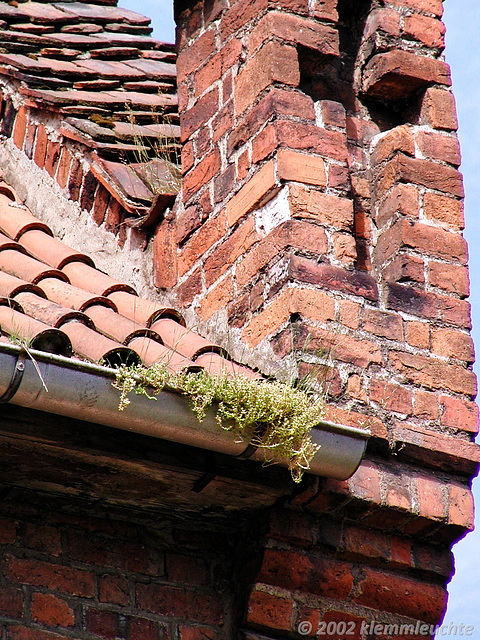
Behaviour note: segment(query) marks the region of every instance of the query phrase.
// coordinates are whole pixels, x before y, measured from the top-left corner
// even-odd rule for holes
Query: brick
[[[348,268],[353,267],[357,257],[356,240],[351,234],[343,233],[333,233],[332,238],[335,256],[338,261]]]
[[[445,27],[441,20],[416,14],[410,14],[405,17],[404,24],[404,35],[420,42],[428,47],[433,47],[443,49],[445,45],[444,34],[445,36]]]
[[[445,228],[455,230],[460,230],[464,229],[464,215],[463,202],[454,198],[427,192],[424,198],[424,214],[427,219],[440,224]]]
[[[185,175],[194,164],[195,160],[195,155],[194,144],[192,140],[190,140],[183,144],[181,152],[181,167],[182,175]]]
[[[61,151],[61,146],[59,142],[49,141],[47,147],[46,155],[45,160],[45,169],[53,179],[55,176],[59,159]]]
[[[294,149],[306,151],[317,154],[343,162],[347,162],[347,156],[346,135],[340,131],[322,129],[312,124],[305,124],[284,120],[279,120],[274,123],[276,130],[278,141],[280,145]]]
[[[348,481],[349,487],[353,495],[363,500],[378,504],[381,503],[380,474],[380,470],[374,462],[364,459],[355,473]]]
[[[206,218],[200,206],[196,205],[192,205],[180,213],[177,213],[176,226],[176,242],[180,245],[195,231],[199,228]]]
[[[419,508],[419,515],[426,518],[439,520],[444,518],[446,514],[445,483],[434,477],[419,475],[417,481],[417,485]]]
[[[125,211],[119,201],[112,197],[111,197],[108,205],[105,217],[104,224],[105,229],[113,233],[118,233],[119,227],[122,221],[125,214]]]
[[[26,547],[32,549],[55,556],[59,556],[62,552],[62,548],[60,532],[56,527],[42,525],[38,525],[31,523],[27,523],[25,532],[24,543]]]
[[[432,327],[431,340],[431,344],[432,352],[446,358],[452,358],[463,361],[471,364],[474,360],[474,351],[472,338],[469,334],[453,329],[443,329]]]
[[[179,640],[217,640],[218,636],[218,630],[213,629],[199,626],[192,627],[184,625],[179,625]]]
[[[415,282],[425,284],[425,265],[423,259],[404,253],[400,253],[386,266],[382,265],[382,273],[383,277],[386,282],[400,282],[404,283]]]
[[[431,389],[444,389],[459,393],[474,395],[476,391],[476,382],[474,374],[461,366],[445,363],[428,357],[395,351],[391,351],[389,357],[390,361],[396,370],[402,373],[408,381],[424,386]]]
[[[188,203],[192,197],[196,195],[200,189],[210,181],[219,172],[221,163],[219,150],[216,148],[207,155],[192,169],[184,176],[183,183],[183,192],[184,202]]]
[[[215,42],[215,33],[213,29],[207,29],[193,44],[183,49],[178,55],[176,64],[177,74],[177,82],[180,84],[186,76],[194,71],[198,68],[216,51]]]
[[[368,399],[363,379],[359,375],[355,374],[351,374],[348,379],[347,384],[347,394],[352,398],[354,398],[366,404],[368,401]]]
[[[219,174],[214,180],[214,203],[222,203],[230,194],[233,190],[237,183],[236,176],[236,171],[235,164],[229,164],[226,170]]]
[[[284,89],[273,87],[268,92],[260,101],[249,110],[245,117],[240,120],[234,130],[230,132],[227,147],[227,154],[231,154],[234,150],[238,149],[244,144],[262,128],[266,122],[280,115],[284,115],[298,117],[315,123],[315,112],[313,102],[310,97],[298,92],[294,92]]]
[[[278,149],[278,141],[276,129],[273,125],[269,124],[264,128],[262,129],[256,137],[252,140],[251,149],[251,164],[257,164],[272,155]]]
[[[329,56],[339,56],[339,39],[337,31],[331,27],[311,19],[293,15],[286,12],[269,11],[260,21],[250,35],[248,43],[249,56],[261,46],[265,41],[274,36],[296,46],[300,45],[309,49],[313,49],[321,54]]]
[[[122,606],[128,605],[130,601],[129,590],[129,582],[125,577],[114,575],[104,575],[99,578],[99,601],[105,603],[110,603]]]
[[[265,89],[275,82],[279,82],[293,86],[298,86],[300,78],[297,53],[294,47],[283,45],[277,42],[268,42],[248,61],[246,65],[237,76],[235,88],[235,114],[239,115],[254,102],[255,98]]]
[[[436,394],[417,389],[415,392],[414,409],[414,415],[426,420],[433,420],[437,421],[439,416],[439,406],[438,399]]]
[[[350,363],[360,367],[365,367],[372,363],[382,363],[382,358],[381,351],[377,343],[364,339],[360,339],[342,334],[336,334],[332,332],[312,327],[310,331],[308,344],[304,347],[306,351],[314,354],[321,353],[328,353],[332,359]]]
[[[338,299],[337,303],[339,312],[339,321],[344,325],[353,329],[358,329],[360,325],[360,306],[358,303],[347,300]]]
[[[197,268],[184,282],[177,287],[176,294],[178,302],[181,307],[186,307],[190,305],[195,297],[197,295],[202,292],[203,287],[202,280],[202,273],[200,268]]]
[[[194,105],[180,115],[181,141],[184,142],[188,140],[191,135],[205,125],[218,111],[219,97],[218,88],[215,87],[196,101]]]
[[[380,137],[378,139],[371,155],[371,161],[375,164],[379,164],[391,158],[394,153],[399,151],[411,156],[415,156],[415,139],[411,127],[407,125],[401,125],[390,130]]]
[[[341,102],[330,100],[322,100],[317,102],[317,104],[321,111],[321,117],[324,125],[329,126],[333,126],[341,128],[346,128],[346,113],[345,108]]]
[[[201,301],[199,309],[199,314],[203,320],[210,318],[213,314],[221,309],[225,309],[230,302],[234,299],[234,290],[232,278],[233,277],[229,276],[224,279],[207,294]]]
[[[260,206],[274,195],[274,188],[276,185],[274,161],[269,161],[252,177],[250,178],[227,204],[226,212],[228,224],[231,227],[242,217],[256,206]]]
[[[239,60],[242,47],[242,43],[240,39],[234,38],[224,45],[221,50],[210,58],[207,63],[196,72],[193,83],[196,97],[200,95],[229,71]]]
[[[222,18],[221,32],[221,36],[224,41],[228,40],[230,36],[250,23],[250,21],[261,15],[268,5],[268,0],[240,0],[234,3]]]
[[[72,627],[75,623],[75,616],[73,610],[66,601],[52,594],[36,593],[32,593],[31,610],[32,621],[54,627],[60,626],[63,627]]]
[[[387,308],[398,311],[402,311],[426,319],[436,319],[459,327],[468,329],[471,328],[470,315],[470,304],[465,300],[460,300],[431,292],[423,292],[408,286],[404,286],[400,284],[388,284]]]
[[[377,180],[376,188],[378,196],[387,191],[397,182],[408,182],[423,186],[429,189],[437,190],[454,196],[463,197],[464,193],[462,176],[457,170],[452,167],[428,160],[407,157],[403,154],[397,154],[382,170]]]
[[[318,157],[299,153],[285,149],[279,149],[277,156],[277,162],[278,174],[280,179],[306,183],[326,187],[326,180],[325,167],[323,159]]]
[[[354,597],[354,601],[365,606],[382,611],[386,611],[399,614],[416,620],[420,620],[435,624],[441,621],[446,603],[447,595],[445,589],[440,585],[417,579],[364,567],[365,577],[359,582],[359,593]]]
[[[69,173],[72,160],[72,157],[70,152],[64,144],[61,149],[61,154],[59,159],[56,177],[56,181],[63,190],[67,186]]]
[[[364,558],[388,560],[389,556],[389,546],[386,534],[382,532],[378,532],[371,530],[367,531],[359,527],[353,526],[346,526],[343,535],[343,551],[342,556],[352,560],[360,560]]]
[[[384,312],[374,309],[365,309],[363,316],[363,327],[365,331],[372,333],[381,337],[385,337],[394,340],[403,341],[403,331],[402,320],[398,315]]]
[[[37,127],[35,123],[28,121],[27,124],[26,134],[24,139],[23,150],[29,159],[32,159],[33,155],[34,147],[36,132]]]
[[[263,558],[263,562],[258,575],[257,580],[266,584],[287,589],[290,591],[300,589],[304,592],[325,597],[340,599],[348,596],[353,585],[350,563],[344,562],[316,553],[293,551],[286,549],[281,550],[271,549],[266,549]]]
[[[360,296],[372,301],[376,301],[378,297],[378,292],[376,283],[371,275],[360,271],[354,271],[316,262],[299,256],[293,256],[291,263],[291,276],[299,281],[321,286],[329,290],[335,290]]]
[[[21,589],[3,584],[0,593],[0,615],[10,617],[10,618],[21,619],[23,615],[23,594]]]
[[[313,12],[315,17],[321,19],[336,22],[338,19],[337,4],[337,0],[316,0],[314,4]]]
[[[428,276],[429,284],[449,292],[454,293],[463,298],[467,297],[470,291],[468,270],[465,266],[450,265],[445,263],[430,261],[428,267]]]
[[[16,522],[8,518],[0,517],[0,544],[12,544],[15,542],[17,535],[17,526]]]
[[[86,571],[32,559],[27,559],[17,558],[10,555],[6,557],[5,566],[5,572],[8,577],[19,582],[60,591],[60,592],[83,597],[94,597],[94,580],[92,575]]]
[[[255,222],[252,216],[245,220],[219,247],[215,249],[205,262],[205,278],[207,287],[211,286],[218,278],[234,264],[239,257],[245,254],[252,245],[262,238],[255,229]]]
[[[365,119],[351,116],[347,116],[346,121],[346,130],[348,139],[358,143],[360,146],[365,145],[369,145],[373,138],[375,136],[380,133],[380,129],[378,125]]]
[[[119,629],[119,617],[117,613],[101,610],[91,609],[87,611],[87,621],[86,626],[89,633],[111,640],[112,640],[118,637]]]
[[[288,510],[273,510],[267,518],[268,528],[266,535],[269,539],[279,540],[303,547],[310,547],[314,546],[314,534],[315,520],[307,514],[297,512]]]
[[[15,625],[9,625],[7,628],[7,640],[65,640],[66,636],[51,632],[17,626]]]
[[[400,219],[379,238],[375,251],[376,260],[380,263],[384,262],[400,249],[406,247],[412,248],[430,255],[466,264],[468,257],[466,243],[460,234],[454,233],[415,221]]]
[[[110,202],[110,194],[106,188],[103,185],[99,184],[95,194],[95,198],[93,204],[92,218],[99,227],[104,222],[106,213]]]
[[[390,9],[382,8],[370,12],[367,18],[363,32],[363,38],[366,40],[379,31],[394,37],[398,37],[400,34],[400,16],[399,12]]]
[[[198,259],[202,258],[206,251],[225,235],[226,225],[225,212],[221,211],[218,215],[206,221],[199,229],[183,246],[178,258],[178,268],[179,276],[183,276],[196,262]]]
[[[477,404],[473,402],[459,398],[443,395],[440,398],[440,404],[442,408],[441,423],[442,425],[474,433],[478,433],[479,413]]]
[[[28,113],[25,107],[21,106],[18,111],[15,120],[13,135],[13,141],[15,145],[18,149],[22,150],[25,138],[27,127]]]
[[[401,413],[407,415],[411,415],[412,411],[412,395],[409,390],[399,385],[387,383],[382,381],[375,380],[371,380],[369,388],[369,394],[370,400],[379,403],[384,409]]]
[[[293,216],[301,218],[311,219],[323,224],[329,225],[336,229],[341,230],[352,231],[354,219],[353,208],[353,202],[349,199],[318,192],[318,191],[306,189],[299,185],[293,184],[289,186],[289,199]]]
[[[463,527],[468,530],[473,530],[474,526],[474,519],[473,496],[469,488],[455,482],[451,482],[448,489],[449,497],[448,523]]]
[[[369,96],[389,101],[403,99],[416,91],[421,87],[433,83],[447,86],[451,86],[450,69],[445,62],[405,51],[399,50],[394,50],[387,53],[381,53],[374,56],[367,64],[363,71],[362,88]]]
[[[445,579],[449,579],[453,576],[454,568],[453,555],[450,550],[432,545],[420,544],[418,543],[414,545],[414,563],[416,568],[426,571],[435,577],[440,576]]]
[[[441,17],[443,13],[443,9],[442,0],[391,0],[392,4],[393,4],[410,9],[414,9],[423,12],[433,14],[436,16]]]
[[[80,197],[80,207],[87,211],[91,211],[94,202],[96,190],[98,185],[98,183],[94,175],[90,170],[85,175],[82,186]]]
[[[282,598],[262,591],[253,590],[249,598],[247,616],[247,622],[260,627],[279,630],[290,631],[293,609],[293,603],[291,599]]]
[[[392,565],[408,566],[408,567],[412,565],[412,552],[410,540],[399,536],[391,536],[390,545],[390,561]]]
[[[223,108],[219,110],[212,120],[211,124],[213,133],[212,138],[212,143],[216,144],[226,133],[231,131],[234,127],[234,113],[233,102],[231,99]]]
[[[204,585],[208,583],[208,575],[207,568],[203,559],[176,553],[166,553],[166,569],[169,580],[179,583],[187,583],[190,585]]]
[[[424,157],[444,161],[457,167],[460,165],[461,160],[459,143],[457,138],[452,136],[439,133],[432,131],[426,131],[422,130],[417,133],[416,139],[419,149]]]
[[[424,349],[428,349],[430,344],[430,327],[428,323],[425,322],[409,321],[405,323],[405,335],[407,343],[412,346]]]
[[[168,289],[173,287],[177,282],[178,273],[177,258],[176,223],[174,215],[171,212],[166,214],[156,228],[153,241],[153,259],[154,281],[156,287]]]
[[[155,584],[138,584],[136,588],[136,596],[139,609],[164,616],[172,616],[190,619],[192,621],[210,624],[222,624],[224,612],[222,601],[213,594],[202,593],[195,591],[190,591],[184,588]]]
[[[82,184],[83,178],[83,173],[82,168],[80,162],[77,158],[73,157],[70,168],[70,171],[68,181],[68,187],[69,195],[70,199],[76,201],[79,199],[80,189]]]
[[[458,129],[458,122],[456,113],[455,100],[453,94],[446,90],[435,88],[429,88],[426,92],[422,103],[421,112],[421,124],[429,124],[435,128],[450,131]]]
[[[139,617],[128,617],[127,630],[126,640],[157,640],[158,636],[157,624],[152,620]],[[169,636],[162,636],[167,640]]]
[[[37,127],[34,154],[33,158],[35,163],[38,167],[43,168],[45,163],[45,157],[47,148],[48,140],[46,130],[44,124],[39,124]]]
[[[419,210],[419,198],[418,189],[413,186],[402,184],[395,186],[385,199],[380,205],[375,218],[378,227],[382,227],[386,223],[398,214],[412,218],[418,218]]]

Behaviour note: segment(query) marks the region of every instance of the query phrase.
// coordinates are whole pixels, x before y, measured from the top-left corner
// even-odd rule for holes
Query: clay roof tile
[[[94,295],[87,291],[74,286],[66,282],[55,277],[41,279],[39,287],[46,295],[49,299],[62,305],[76,310],[85,311],[90,305],[97,304],[101,304],[116,310],[116,306],[113,301],[106,297]]]
[[[5,193],[0,191],[0,229],[13,240],[18,240],[21,234],[31,229],[38,229],[49,235],[53,235],[48,226],[39,220],[29,212],[27,208],[22,205],[11,200]]]
[[[53,269],[44,263],[39,261],[34,258],[23,253],[24,250],[18,245],[16,249],[7,249],[0,252],[0,270],[24,280],[36,284],[44,278],[51,277],[56,277],[68,281],[68,277],[60,270]]]
[[[106,296],[110,293],[116,291],[123,291],[135,294],[133,287],[122,283],[89,265],[83,262],[75,261],[64,265],[61,271],[67,277],[69,282],[75,286],[95,294]]]

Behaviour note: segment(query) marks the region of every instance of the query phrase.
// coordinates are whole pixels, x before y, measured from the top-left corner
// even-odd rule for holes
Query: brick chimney
[[[207,1],[177,2],[179,114],[181,123],[183,190],[174,215],[157,227],[157,245],[177,269],[164,280],[198,324],[227,324],[249,360],[265,371],[274,370],[297,353],[299,374],[322,372],[328,383],[328,419],[371,429],[372,434],[365,461],[350,481],[316,480],[285,509],[278,509],[263,540],[263,559],[251,582],[245,638],[291,636],[305,620],[317,631],[323,622],[372,620],[437,625],[442,619],[446,598],[445,586],[452,574],[450,545],[474,526],[470,482],[477,471],[479,453],[472,440],[478,428],[468,296],[467,250],[463,238],[462,185],[455,110],[448,65],[443,61],[444,31],[441,0],[276,0],[239,0],[234,3]]]

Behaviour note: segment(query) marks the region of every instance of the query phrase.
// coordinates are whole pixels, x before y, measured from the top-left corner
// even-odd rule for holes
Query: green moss
[[[114,385],[120,392],[119,410],[124,410],[129,403],[128,395],[132,392],[145,395],[153,399],[165,388],[175,391],[185,396],[200,423],[204,420],[207,411],[213,406],[216,410],[216,419],[222,429],[233,432],[241,441],[255,445],[263,450],[266,464],[284,459],[288,465],[294,481],[299,482],[319,447],[313,444],[309,435],[311,429],[322,419],[323,403],[309,394],[282,383],[248,379],[242,376],[231,377],[210,375],[206,372],[171,374],[162,363],[148,368],[138,366],[130,367],[122,366],[117,371]]]

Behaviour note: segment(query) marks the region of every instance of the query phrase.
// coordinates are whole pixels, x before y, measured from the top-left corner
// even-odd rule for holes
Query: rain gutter
[[[183,396],[172,391],[162,390],[155,403],[144,396],[134,395],[128,408],[124,412],[119,411],[119,391],[112,386],[115,376],[114,370],[105,367],[39,351],[30,350],[35,362],[19,346],[4,344],[0,350],[0,394],[5,402],[49,413],[73,418],[205,449],[233,456],[264,461],[262,451],[244,443],[239,443],[231,432],[224,431],[217,425],[214,409],[210,410],[203,422],[199,423]],[[365,452],[369,431],[325,422],[320,422],[311,432],[312,441],[321,447],[311,462],[309,473],[343,480],[351,476],[357,469]]]

